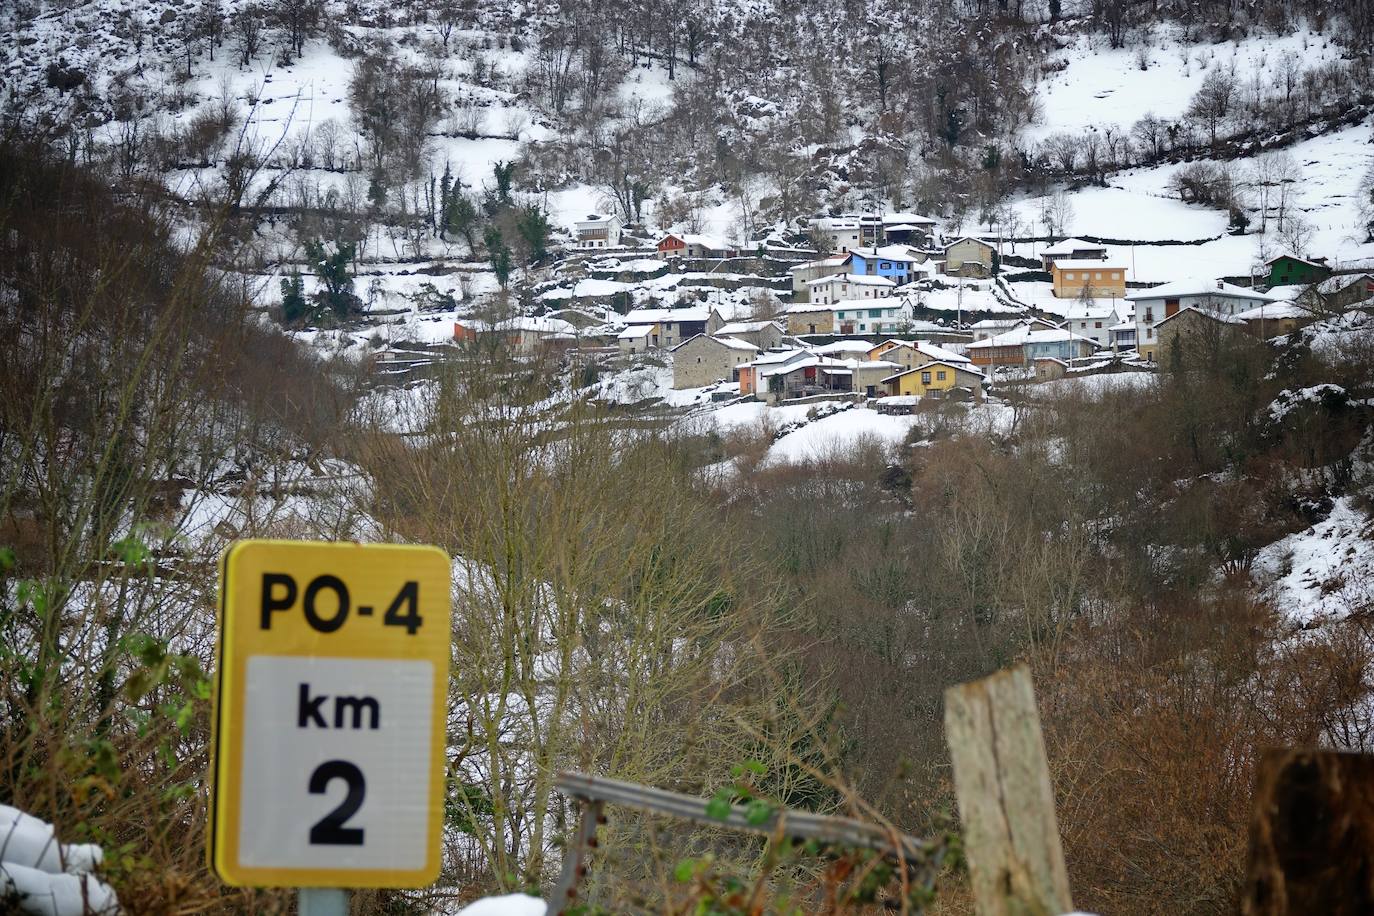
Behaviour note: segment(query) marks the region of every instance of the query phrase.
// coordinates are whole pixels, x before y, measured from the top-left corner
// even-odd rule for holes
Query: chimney
[[[1216,287],[1219,291],[1224,289],[1224,283],[1222,279],[1216,279]]]

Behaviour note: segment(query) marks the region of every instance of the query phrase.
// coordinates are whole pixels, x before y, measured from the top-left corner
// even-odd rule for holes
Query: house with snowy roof
[[[1272,296],[1253,289],[1237,286],[1218,279],[1195,278],[1179,280],[1131,293],[1124,298],[1133,305],[1135,316],[1135,346],[1142,359],[1157,361],[1159,353],[1158,324],[1186,308],[1196,308],[1229,317],[1259,305],[1276,301]]]
[[[1268,339],[1289,334],[1314,321],[1319,317],[1319,312],[1294,302],[1269,302],[1236,313],[1233,318],[1245,322],[1251,334],[1261,339]]]
[[[890,340],[869,350],[868,354],[871,359],[879,359],[895,363],[906,369],[913,369],[930,362],[940,361],[957,365],[973,366],[969,357],[925,341],[913,340]]]
[[[1093,243],[1075,238],[1068,238],[1047,247],[1039,252],[1045,272],[1051,272],[1055,261],[1061,258],[1076,260],[1094,260],[1103,261],[1107,260],[1107,247],[1099,243]]]
[[[624,316],[624,323],[631,327],[646,325],[656,325],[658,338],[654,345],[669,349],[699,334],[715,334],[726,322],[714,307],[705,304],[679,308],[647,308],[633,309]]]
[[[945,265],[944,272],[950,276],[978,278],[987,278],[993,275],[996,263],[996,247],[981,239],[965,236],[950,243],[944,247]]]
[[[891,296],[897,285],[894,280],[880,276],[849,273],[823,277],[809,282],[809,301],[818,305],[826,305],[845,300],[858,299],[873,299]]]
[[[948,396],[954,389],[965,389],[971,398],[982,400],[986,376],[969,364],[941,361],[932,361],[915,368],[905,369],[882,380],[887,395],[899,397],[906,396],[928,397],[933,396]]]
[[[1050,273],[1052,277],[1054,296],[1063,299],[1110,299],[1125,297],[1128,267],[1124,263],[1094,258],[1088,259],[1060,257],[1052,262]]]
[[[1268,287],[1291,285],[1302,285],[1319,283],[1331,276],[1331,270],[1324,258],[1304,258],[1292,253],[1283,253],[1267,261],[1268,274],[1265,282]]]
[[[883,239],[889,244],[926,244],[933,238],[937,224],[935,219],[918,214],[909,212],[895,212],[882,215]]]
[[[760,347],[734,337],[699,334],[674,347],[671,351],[673,359],[673,387],[677,389],[702,387],[720,381],[738,381],[739,367],[753,361],[760,352]]]
[[[827,244],[832,252],[846,255],[852,248],[861,246],[861,228],[859,219],[855,217],[842,217],[838,218],[818,217],[810,220],[809,225],[811,232]]]
[[[464,319],[454,323],[454,340],[460,342],[471,342],[487,336],[499,337],[510,350],[526,354],[545,349],[573,346],[578,341],[578,329],[569,322],[547,317],[518,316],[494,322],[477,319]]]
[[[1122,319],[1118,307],[1118,300],[1103,300],[1091,299],[1072,301],[1060,326],[1081,336],[1090,338],[1103,348],[1108,348],[1112,345],[1111,328],[1120,323]]]
[[[983,340],[1002,334],[1017,328],[1029,325],[1040,329],[1051,330],[1057,326],[1040,318],[1028,317],[1010,317],[984,319],[968,326],[974,341]]]
[[[787,308],[788,333],[794,335],[828,334],[834,332],[835,325],[834,312],[832,306],[814,303],[798,303]]]
[[[1044,330],[1021,327],[1000,335],[968,344],[966,349],[967,355],[975,366],[1028,366],[1039,357],[1052,357],[1067,361],[1092,355],[1098,345],[1092,340],[1063,329]]]
[[[732,322],[723,325],[714,332],[715,336],[726,337],[732,336],[752,344],[762,351],[776,346],[780,343],[785,330],[784,325],[776,320],[757,320]]]
[[[659,253],[667,257],[712,258],[725,258],[736,253],[723,242],[712,237],[698,234],[681,234],[669,233],[657,242],[656,247]]]
[[[888,278],[901,285],[915,279],[917,275],[926,276],[934,269],[923,266],[928,256],[905,245],[887,245],[874,248],[855,248],[850,251],[850,273],[861,276],[878,276]]]
[[[848,272],[848,255],[840,255],[833,257],[810,261],[794,265],[788,269],[793,285],[793,303],[810,302],[810,281]]]
[[[1248,332],[1247,322],[1232,314],[1207,308],[1201,305],[1187,306],[1157,322],[1153,328],[1155,341],[1150,358],[1158,362],[1169,359],[1176,345],[1185,357],[1191,352],[1210,354],[1221,340],[1229,336]]]
[[[582,220],[576,221],[574,225],[578,248],[583,249],[599,249],[619,247],[621,243],[621,236],[623,225],[619,217],[614,214],[590,214]]]
[[[887,297],[875,299],[849,299],[836,302],[832,305],[836,332],[842,334],[887,334],[900,333],[910,325],[912,316],[911,306],[905,298]]]

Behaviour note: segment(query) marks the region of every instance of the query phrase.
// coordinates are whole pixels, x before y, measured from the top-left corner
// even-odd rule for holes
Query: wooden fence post
[[[1073,910],[1054,806],[1054,799],[1029,669],[1023,664],[981,680],[948,688],[945,694],[945,728],[951,759],[972,886],[978,916],[1058,916]]]
[[[1289,749],[1263,751],[1258,765],[1250,832],[1248,877],[1242,907],[1245,916],[1295,916],[1320,913],[1324,916],[1350,916],[1374,912],[1374,755]]]

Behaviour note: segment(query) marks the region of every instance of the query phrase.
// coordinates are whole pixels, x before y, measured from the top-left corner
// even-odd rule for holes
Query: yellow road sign
[[[450,643],[450,560],[435,547],[252,540],[234,543],[221,559],[219,632],[211,763],[211,796],[208,853],[212,869],[228,884],[253,886],[418,887],[437,879],[444,794],[444,747]]]

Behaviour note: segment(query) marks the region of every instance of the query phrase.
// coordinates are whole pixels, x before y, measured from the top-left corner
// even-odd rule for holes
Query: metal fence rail
[[[643,785],[566,771],[556,776],[555,787],[584,804],[578,829],[565,851],[563,872],[548,905],[549,916],[559,916],[576,899],[578,882],[586,874],[586,853],[596,846],[596,827],[604,821],[603,808],[608,804],[624,806],[712,826],[767,836],[781,835],[791,838],[875,850],[907,867],[927,868],[933,876],[942,861],[943,843],[924,840],[858,820],[781,808],[765,819],[750,820],[743,805],[734,805],[724,819],[707,815],[706,802],[699,797]]]

